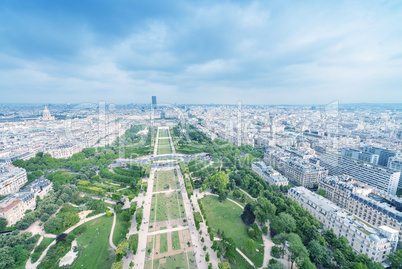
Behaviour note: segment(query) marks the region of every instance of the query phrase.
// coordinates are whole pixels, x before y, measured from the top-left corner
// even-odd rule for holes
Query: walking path
[[[117,214],[112,208],[108,207],[113,214],[114,216],[113,222],[109,238],[109,243],[111,247],[115,250],[118,248],[114,245],[113,240],[113,236],[116,222],[117,216],[116,216]]]

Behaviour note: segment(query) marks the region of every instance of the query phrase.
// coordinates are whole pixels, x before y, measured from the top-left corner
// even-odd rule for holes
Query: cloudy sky
[[[0,103],[9,102],[70,103],[105,101],[109,103],[150,103],[150,95],[156,95],[159,102],[172,103],[219,103],[234,104],[238,101],[249,104],[325,104],[337,100],[341,103],[360,102],[402,102],[402,1],[337,1],[333,0],[307,1],[186,1],[176,0],[84,1],[80,0],[36,1],[3,0],[0,6]]]

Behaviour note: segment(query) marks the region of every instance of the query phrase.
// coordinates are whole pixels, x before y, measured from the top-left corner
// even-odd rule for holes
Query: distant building
[[[325,230],[333,229],[336,236],[344,236],[355,251],[360,254],[365,254],[371,259],[376,262],[386,262],[388,254],[395,251],[399,240],[397,231],[387,226],[381,226],[377,228],[368,225],[356,218],[350,213],[342,209],[327,199],[310,191],[303,187],[294,187],[289,190],[288,196],[308,211],[321,222]]]
[[[378,165],[379,157],[379,155],[377,154],[372,153],[368,152],[363,152],[355,149],[347,148],[342,148],[341,153],[343,156],[370,163],[377,165]]]
[[[4,165],[0,165],[0,195],[6,195],[17,192],[28,180],[27,177],[26,170],[21,168],[15,167],[9,164],[7,165],[2,164]]]
[[[388,160],[388,168],[401,172],[400,178],[399,180],[398,189],[402,189],[402,157],[390,157]]]
[[[50,112],[46,106],[45,107],[45,108],[43,112],[43,116],[42,116],[41,120],[46,121],[50,121],[55,120],[55,117],[53,116],[51,116]]]
[[[152,107],[153,109],[157,109],[157,100],[156,96],[152,96]]]
[[[332,153],[316,152],[320,162],[320,165],[328,169],[329,175],[339,175],[346,174],[351,176],[364,183],[366,183],[390,194],[395,195],[397,190],[400,174],[400,172],[386,168],[366,163],[336,154]],[[311,158],[310,161],[314,161]]]
[[[364,152],[370,153],[374,154],[379,155],[379,159],[378,164],[379,165],[387,167],[389,157],[393,157],[397,154],[396,153],[395,151],[382,148],[375,147],[369,146],[364,146],[363,151]]]
[[[266,166],[264,162],[255,162],[253,163],[252,164],[252,170],[267,182],[272,185],[277,185],[279,186],[284,185],[284,186],[288,185],[288,179],[280,174],[280,173],[276,171],[270,166]]]
[[[318,164],[314,164],[307,161],[290,153],[276,147],[269,147],[266,151],[264,155],[264,162],[269,165],[273,167],[289,180],[294,182],[302,186],[311,188],[316,184],[318,185],[320,179],[323,177],[328,175],[328,171],[322,167]]]

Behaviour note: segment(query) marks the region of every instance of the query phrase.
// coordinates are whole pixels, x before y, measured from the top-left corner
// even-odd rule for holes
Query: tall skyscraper
[[[156,96],[152,96],[152,106],[155,110],[157,107],[157,103]]]

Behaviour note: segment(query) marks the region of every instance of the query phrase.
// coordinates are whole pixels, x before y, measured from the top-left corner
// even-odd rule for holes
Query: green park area
[[[193,253],[182,253],[178,254],[169,256],[166,256],[166,258],[161,258],[147,261],[145,264],[145,269],[152,268],[181,268],[196,269],[197,267],[195,259]],[[153,267],[152,265],[153,262]]]
[[[159,155],[164,154],[171,154],[172,152],[170,141],[170,139],[162,138],[163,139],[159,139],[158,142],[157,154]]]
[[[129,210],[130,209],[123,209],[121,213],[117,213],[116,218],[116,222],[112,240],[116,247],[122,239],[126,239],[126,234],[127,234],[131,224],[131,222],[126,220],[125,218],[125,214],[127,214]]]
[[[182,198],[180,193],[175,191],[176,192],[165,193],[153,194],[151,206],[150,225],[151,225],[155,222],[159,222],[163,221],[176,219],[185,217],[185,213]]]
[[[177,176],[175,176],[174,170],[169,170],[167,171],[159,171],[155,173],[154,188],[154,192],[173,190],[179,189],[180,185]]]
[[[263,245],[257,242],[256,246],[259,251],[253,250],[250,251],[246,250],[246,244],[250,237],[247,232],[247,226],[243,222],[240,217],[244,210],[229,200],[227,200],[220,202],[217,196],[205,196],[204,198],[200,199],[206,214],[209,225],[215,233],[224,232],[225,236],[233,239],[236,247],[242,251],[257,267],[261,267],[263,262],[264,250]]]
[[[109,240],[110,233],[113,221],[113,217],[103,216],[82,225],[76,228],[73,232],[76,236],[78,247],[78,249],[82,249],[82,256],[78,255],[79,258],[76,262],[74,268],[100,268],[98,269],[107,268],[111,268],[111,265],[114,261],[114,253],[110,251]]]
[[[159,129],[159,138],[169,137],[169,133],[167,129]]]

